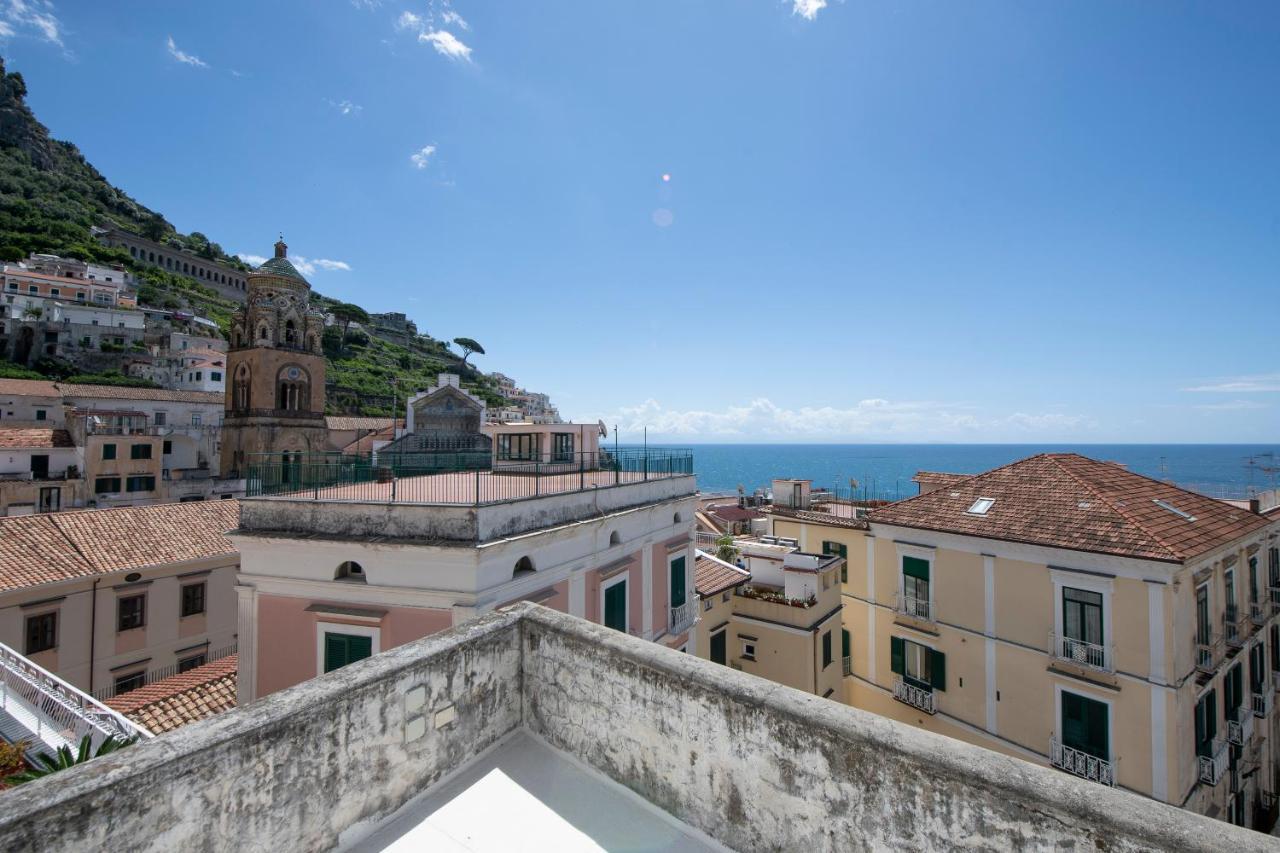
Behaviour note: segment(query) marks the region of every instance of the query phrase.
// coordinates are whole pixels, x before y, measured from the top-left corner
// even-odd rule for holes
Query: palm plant
[[[137,736],[126,738],[110,735],[100,743],[96,750],[92,750],[91,735],[85,735],[80,741],[77,751],[73,753],[70,747],[64,745],[58,748],[55,754],[41,753],[36,758],[38,766],[10,776],[5,780],[11,784],[20,784],[38,779],[119,750],[136,742]]]

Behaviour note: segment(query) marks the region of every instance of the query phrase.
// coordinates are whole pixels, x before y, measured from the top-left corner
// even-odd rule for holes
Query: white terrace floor
[[[575,469],[564,473],[527,474],[486,471],[474,471],[416,475],[400,478],[394,483],[367,482],[324,486],[282,492],[272,497],[291,499],[314,499],[337,501],[462,504],[489,503],[580,491],[692,475],[661,472],[617,472],[602,470],[579,471]]]
[[[728,850],[622,786],[555,749],[527,731],[518,731],[453,776],[406,804],[359,843],[345,849],[367,853],[390,851],[397,853],[476,851],[521,851],[525,853],[591,851],[618,851],[690,853]]]

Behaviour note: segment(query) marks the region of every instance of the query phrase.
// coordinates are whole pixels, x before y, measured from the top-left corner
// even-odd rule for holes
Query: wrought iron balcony
[[[931,604],[928,600],[916,598],[900,592],[897,596],[895,609],[898,613],[914,619],[926,621],[933,621],[933,616]]]
[[[1054,767],[1089,780],[1110,786],[1115,784],[1113,763],[1083,751],[1063,744],[1056,738],[1051,738],[1050,749],[1050,764]]]
[[[929,714],[936,714],[936,702],[935,695],[932,691],[918,687],[900,677],[895,679],[894,690],[895,699],[917,708]]]
[[[1228,745],[1224,740],[1216,739],[1210,744],[1210,755],[1198,755],[1199,775],[1199,780],[1203,783],[1210,785],[1216,785],[1221,779],[1226,769],[1228,762]]]
[[[1211,635],[1206,638],[1202,638],[1197,644],[1195,665],[1197,670],[1202,673],[1211,674],[1216,670],[1222,658],[1223,648],[1221,638],[1215,635]]]
[[[1249,617],[1254,626],[1260,626],[1264,624],[1269,615],[1268,609],[1261,602],[1251,602],[1249,605]]]
[[[1248,634],[1247,620],[1239,609],[1234,605],[1229,605],[1224,609],[1223,620],[1225,641],[1228,647],[1238,648],[1242,646]]]
[[[674,634],[679,634],[690,628],[695,622],[698,614],[696,598],[691,598],[681,605],[670,608],[669,633]]]
[[[1049,653],[1053,658],[1065,661],[1103,672],[1114,672],[1113,647],[1111,646],[1091,643],[1052,633],[1049,636]]]
[[[1227,710],[1227,721],[1228,741],[1238,746],[1245,746],[1253,736],[1254,722],[1255,717],[1251,710],[1242,707]]]

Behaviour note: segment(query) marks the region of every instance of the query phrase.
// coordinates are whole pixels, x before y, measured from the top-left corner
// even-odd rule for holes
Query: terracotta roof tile
[[[52,381],[42,380],[0,378],[0,395],[33,396],[57,398],[61,396],[56,384]]]
[[[236,550],[224,534],[237,526],[239,503],[233,499],[92,510],[72,511],[0,518],[0,591],[4,591],[148,566],[234,554]]]
[[[1243,509],[1129,471],[1118,465],[1068,453],[1037,455],[870,512],[872,522],[1069,549],[1180,563],[1267,526],[1267,519]],[[983,516],[967,512],[979,497],[995,500]]]
[[[749,572],[731,565],[699,550],[695,563],[695,588],[698,595],[705,598],[749,581],[751,576]]]
[[[944,472],[925,471],[921,470],[916,473],[912,478],[914,482],[922,484],[927,484],[950,485],[967,479],[974,475],[967,474]]]
[[[105,700],[105,704],[128,717],[134,722],[157,735],[232,709],[236,707],[236,695],[238,656],[234,654]]]
[[[74,448],[75,445],[68,431],[64,429],[42,428],[8,428],[0,427],[0,448],[11,449],[41,449]]]
[[[166,389],[119,386],[57,383],[44,380],[0,379],[0,395],[54,397],[68,397],[84,399],[111,399],[206,403],[222,405],[225,397],[221,392],[175,391]]]

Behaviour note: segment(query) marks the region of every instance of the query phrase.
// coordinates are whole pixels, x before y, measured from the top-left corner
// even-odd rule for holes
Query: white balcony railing
[[[1274,685],[1271,681],[1267,681],[1263,684],[1261,692],[1254,692],[1252,695],[1252,709],[1255,716],[1261,718],[1265,718],[1272,710],[1274,704],[1275,690]]]
[[[936,713],[935,695],[932,691],[918,687],[899,677],[895,680],[894,695],[896,699],[930,714]]]
[[[916,598],[900,592],[897,597],[896,611],[911,618],[927,621],[932,621],[932,609],[929,600]]]
[[[1250,740],[1253,734],[1255,715],[1242,707],[1228,712],[1229,717],[1234,716],[1234,720],[1230,717],[1227,721],[1228,741],[1238,746],[1245,746]]]
[[[670,609],[669,633],[674,634],[681,633],[693,625],[698,614],[696,598],[691,598],[683,604]]]
[[[844,676],[848,676],[852,675],[852,667],[851,656],[844,656],[842,659],[842,671]]]
[[[1266,620],[1268,616],[1268,611],[1261,602],[1251,602],[1249,606],[1250,619],[1254,625],[1261,626]]]
[[[74,747],[86,734],[96,748],[107,736],[127,737],[140,736],[147,738],[152,735],[127,719],[8,647],[0,643],[0,709],[20,723],[38,740],[52,751],[63,745]]]
[[[1197,642],[1195,663],[1196,669],[1203,673],[1211,674],[1215,671],[1221,659],[1222,651],[1222,643],[1220,638],[1216,636],[1211,636],[1206,640]]]
[[[1054,767],[1095,782],[1110,786],[1115,786],[1113,763],[1088,753],[1062,744],[1055,738],[1051,738],[1050,751],[1050,763]]]
[[[1224,612],[1223,618],[1224,634],[1227,645],[1233,647],[1238,647],[1242,646],[1247,635],[1246,621],[1235,606],[1229,606]]]
[[[1054,658],[1104,672],[1114,672],[1113,650],[1111,646],[1091,643],[1052,633],[1049,636],[1049,645],[1050,655]]]
[[[1226,742],[1216,738],[1211,745],[1210,754],[1198,756],[1199,772],[1200,781],[1209,785],[1216,785],[1220,780],[1226,769],[1228,761],[1228,746]]]

